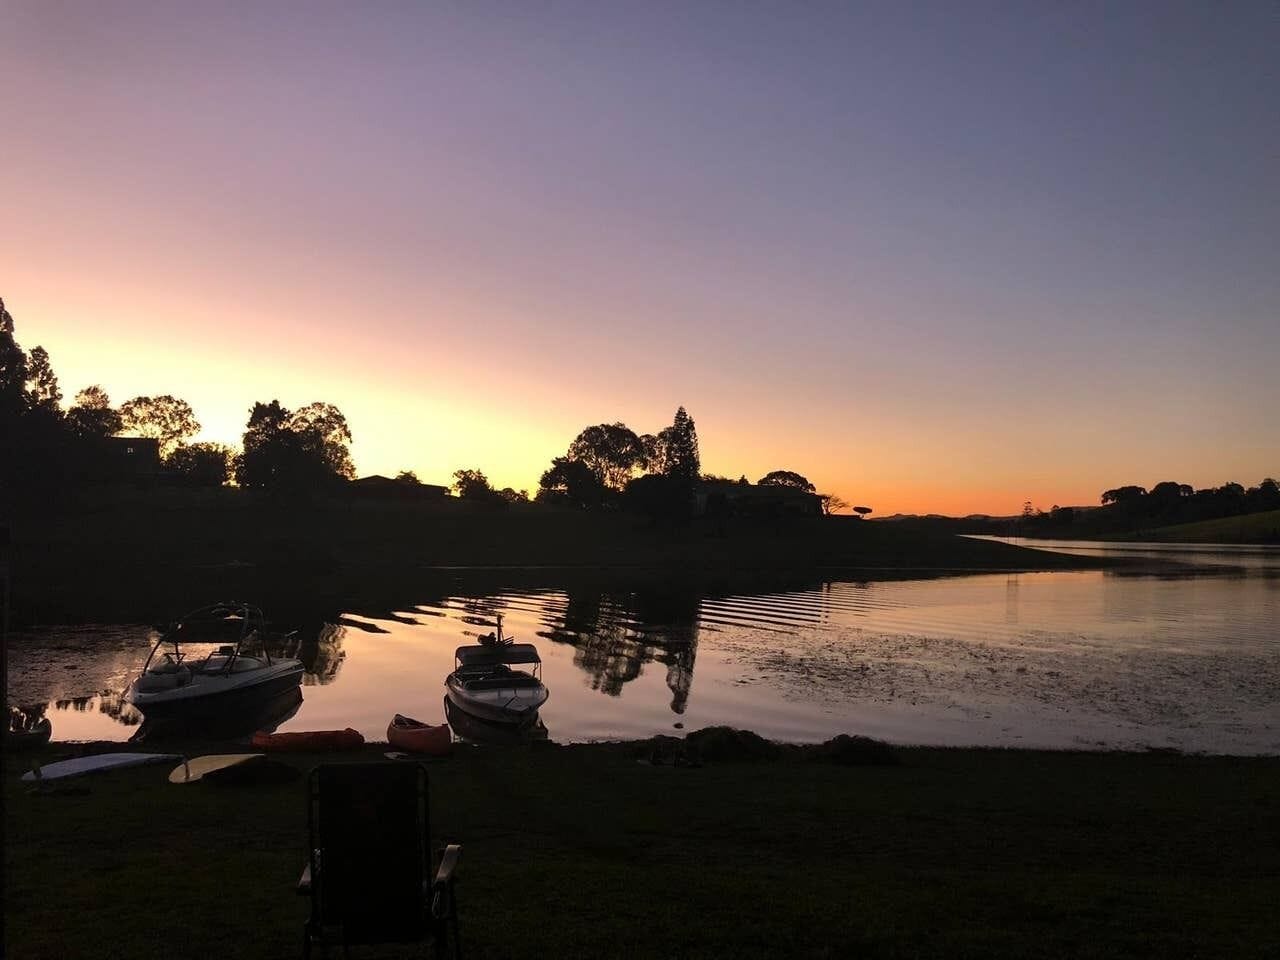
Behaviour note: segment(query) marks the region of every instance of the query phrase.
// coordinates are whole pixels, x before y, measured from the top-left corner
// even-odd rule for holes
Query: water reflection
[[[574,647],[573,663],[590,677],[592,689],[617,697],[625,685],[639,677],[645,664],[657,661],[667,667],[666,683],[672,695],[671,710],[679,715],[685,712],[690,694],[697,649],[702,595],[692,590],[665,589],[661,591],[612,593],[597,589],[569,590],[563,607],[549,607],[537,636]]]
[[[271,733],[296,715],[303,703],[302,689],[294,687],[276,694],[242,701],[236,709],[212,716],[207,713],[185,717],[167,717],[159,720],[144,718],[137,732],[129,739],[133,742],[150,742],[189,739],[238,739],[248,737],[259,731]]]
[[[309,686],[330,684],[336,680],[346,655],[343,647],[346,625],[338,623],[325,623],[317,630],[304,634],[300,631],[298,635],[301,639],[295,649],[284,655],[298,658],[303,663],[305,671],[302,684]]]
[[[60,699],[51,704],[52,709],[57,712],[73,711],[81,713],[96,712],[106,716],[126,726],[138,726],[142,721],[142,716],[138,710],[123,700],[122,691],[104,691],[96,695]]]
[[[1196,575],[1173,579],[1139,570],[970,575],[921,580],[795,583],[774,590],[707,591],[679,585],[625,589],[572,584],[561,589],[455,590],[326,613],[299,627],[292,651],[306,666],[306,703],[279,722],[281,730],[353,727],[379,740],[395,712],[436,723],[448,718],[440,705],[455,649],[494,629],[499,612],[517,640],[537,642],[551,698],[541,716],[558,740],[622,738],[725,722],[783,740],[819,740],[841,732],[863,733],[901,742],[1089,747],[1150,745],[1239,752],[1280,752],[1280,726],[1274,715],[1274,690],[1279,688],[1280,552],[1248,554],[1245,564],[1231,551],[1190,557]],[[146,654],[146,629],[100,628],[108,638],[96,647],[89,627],[25,642],[15,674],[27,703],[46,695],[58,739],[124,739],[139,723],[111,696],[69,697],[77,685],[119,694]],[[461,737],[492,742],[496,731],[454,729]]]
[[[465,741],[493,745],[513,745],[547,740],[549,736],[548,729],[540,716],[535,717],[532,722],[520,725],[490,723],[455,706],[446,696],[443,700],[444,715],[455,736]]]
[[[50,719],[46,716],[47,710],[46,705],[41,704],[27,707],[10,707],[8,711],[8,721],[5,738],[5,748],[20,750],[38,747],[49,741],[52,729]]]

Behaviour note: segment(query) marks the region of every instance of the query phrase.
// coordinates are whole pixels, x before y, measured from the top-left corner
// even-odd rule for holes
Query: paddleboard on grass
[[[201,780],[205,775],[243,763],[254,758],[265,756],[261,753],[242,753],[244,754],[210,755],[194,758],[174,768],[168,777],[171,783],[195,782]]]
[[[182,759],[181,754],[107,753],[57,762],[38,767],[20,777],[23,781],[52,780],[61,779],[113,769]]]

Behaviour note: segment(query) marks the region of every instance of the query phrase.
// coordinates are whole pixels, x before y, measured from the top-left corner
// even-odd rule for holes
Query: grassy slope
[[[1237,516],[1157,528],[1120,537],[1104,538],[1148,541],[1171,542],[1248,544],[1280,542],[1280,510],[1275,510]]]
[[[14,610],[19,621],[147,616],[176,613],[217,593],[248,595],[273,608],[303,598],[346,605],[355,599],[414,602],[425,581],[446,576],[437,568],[458,565],[565,566],[581,575],[666,576],[710,579],[765,575],[814,576],[830,567],[882,572],[890,568],[913,570],[1042,569],[1090,565],[1088,561],[995,543],[895,529],[891,526],[850,520],[811,519],[732,525],[719,531],[702,525],[666,529],[629,515],[524,508],[508,511],[478,510],[452,500],[436,504],[333,503],[312,505],[282,504],[229,489],[201,495],[163,489],[149,497],[111,498],[71,505],[49,518],[23,514],[14,529]],[[543,577],[564,579],[563,570]]]
[[[465,949],[470,957],[747,956],[1005,957],[1162,955],[1247,958],[1280,955],[1273,896],[1280,873],[1280,761],[1150,755],[908,750],[900,767],[846,768],[795,762],[709,765],[700,769],[640,766],[623,747],[599,746],[516,750],[470,749],[430,767],[435,839],[464,843],[460,896]],[[122,771],[88,780],[90,796],[26,796],[12,754],[5,771],[5,955],[36,960],[55,957],[296,956],[304,907],[292,894],[305,847],[304,787],[223,788],[165,783],[167,767]],[[318,757],[288,757],[303,770]]]

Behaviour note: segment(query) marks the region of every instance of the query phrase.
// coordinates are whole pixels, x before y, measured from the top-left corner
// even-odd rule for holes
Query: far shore
[[[299,504],[232,489],[198,491],[165,489],[92,494],[42,513],[21,511],[13,525],[11,622],[16,626],[66,622],[162,622],[215,598],[236,597],[259,603],[270,613],[405,609],[433,591],[547,587],[579,582],[638,585],[672,582],[713,591],[784,589],[835,579],[876,579],[976,573],[1095,569],[1117,563],[944,534],[914,531],[845,517],[660,524],[622,512],[587,512],[522,505],[502,510],[446,499],[432,504],[334,499]]]

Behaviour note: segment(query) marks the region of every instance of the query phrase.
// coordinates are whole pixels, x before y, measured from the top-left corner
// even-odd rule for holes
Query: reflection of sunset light
[[[282,731],[356,728],[369,740],[381,740],[396,712],[433,724],[444,719],[445,678],[454,666],[455,649],[491,629],[500,610],[509,636],[537,645],[550,698],[539,714],[552,740],[641,738],[675,729],[727,724],[789,742],[816,741],[851,730],[897,742],[1065,747],[1128,746],[1171,739],[1183,748],[1246,753],[1275,751],[1274,731],[1261,721],[1272,707],[1265,684],[1250,683],[1273,657],[1275,608],[1279,601],[1263,576],[1214,576],[1204,572],[1216,564],[1232,569],[1241,556],[1192,551],[1200,564],[1190,578],[1142,577],[1094,570],[817,584],[776,591],[716,597],[679,589],[608,591],[586,587],[465,597],[426,597],[410,610],[349,612],[321,632],[322,656],[305,637],[301,656],[324,677],[306,686],[295,713],[267,712]],[[100,711],[101,698],[81,700],[82,710],[49,708],[54,740],[126,738],[136,731]],[[1264,553],[1242,559],[1256,573],[1274,569],[1278,558]],[[90,656],[84,667],[96,686],[112,663]],[[1157,558],[1162,552],[1120,546],[1115,554]],[[965,696],[983,709],[955,711]],[[1215,629],[1206,630],[1206,611],[1214,611]]]

